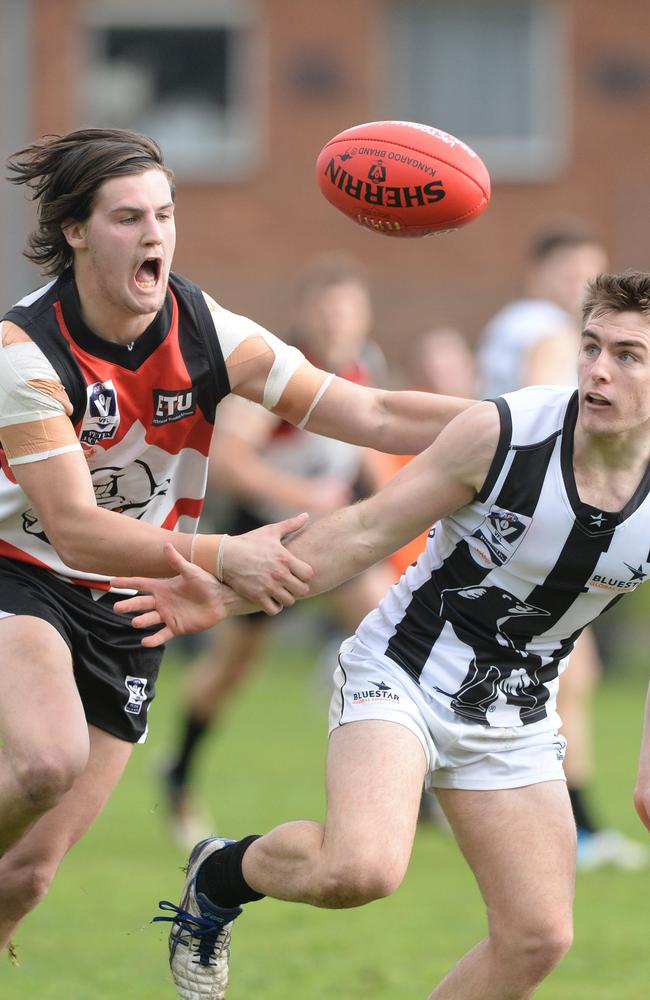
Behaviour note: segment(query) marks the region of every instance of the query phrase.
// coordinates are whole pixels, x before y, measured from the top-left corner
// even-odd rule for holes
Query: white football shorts
[[[356,636],[344,641],[340,649],[329,713],[329,732],[348,723],[364,720],[385,720],[405,726],[417,736],[423,747],[428,763],[425,787],[476,790],[515,788],[550,780],[565,780],[563,765],[566,743],[555,727],[556,718],[518,727],[486,727],[468,722],[460,717],[440,698],[435,698],[422,689],[406,672],[390,659],[368,648]]]

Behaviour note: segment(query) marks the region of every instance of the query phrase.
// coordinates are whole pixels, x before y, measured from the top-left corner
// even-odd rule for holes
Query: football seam
[[[479,189],[486,199],[488,198],[488,193],[475,178],[470,175],[467,171],[441,157],[434,157],[444,163],[452,169],[458,170],[462,174],[469,180]],[[385,137],[380,139],[372,137],[365,137],[362,139],[352,139],[348,140],[338,139],[332,139],[324,146],[321,152],[323,152],[335,143],[341,143],[345,142],[349,145],[352,142],[382,142],[386,145],[387,141]],[[428,156],[433,154],[424,153],[416,147],[390,140],[390,144],[409,151],[417,153],[421,156]],[[479,162],[484,163],[477,155]]]

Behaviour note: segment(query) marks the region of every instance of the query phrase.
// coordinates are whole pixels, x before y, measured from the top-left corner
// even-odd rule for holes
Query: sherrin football
[[[403,121],[380,121],[362,124],[349,128],[330,139],[319,153],[316,166],[317,179],[321,192],[330,203],[355,222],[376,232],[395,237],[418,237],[457,229],[481,215],[490,201],[490,179],[487,169],[477,154],[464,142],[433,126]]]

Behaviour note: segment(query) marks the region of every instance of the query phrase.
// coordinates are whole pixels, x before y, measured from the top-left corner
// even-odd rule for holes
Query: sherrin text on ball
[[[459,228],[482,214],[490,201],[490,176],[480,157],[467,144],[434,126],[404,121],[381,121],[357,125],[342,131],[327,142],[317,158],[316,173],[320,190],[329,202],[355,222],[375,232],[396,237],[411,237],[443,232]]]

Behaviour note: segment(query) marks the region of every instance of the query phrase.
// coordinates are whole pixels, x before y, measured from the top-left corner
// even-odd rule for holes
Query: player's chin
[[[165,298],[165,288],[158,285],[152,289],[146,289],[140,288],[136,285],[135,292],[130,295],[131,310],[137,314],[142,315],[147,315],[158,311],[162,308]]]

